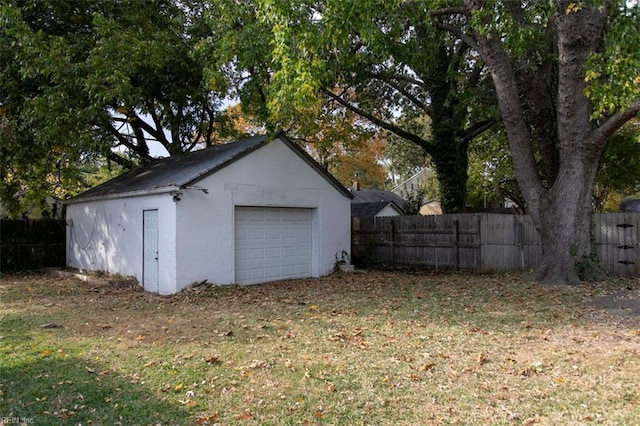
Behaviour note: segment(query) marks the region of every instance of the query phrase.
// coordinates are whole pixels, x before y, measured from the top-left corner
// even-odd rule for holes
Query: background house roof
[[[404,206],[404,199],[399,195],[389,191],[369,189],[358,189],[356,186],[348,189],[353,196],[352,204],[367,203],[385,202],[385,205],[391,202],[395,203],[398,207],[403,208]]]
[[[183,155],[173,156],[156,160],[144,166],[137,168],[86,191],[66,201],[72,203],[90,199],[103,198],[127,194],[155,192],[165,190],[184,188],[211,174],[225,166],[267,144],[269,140],[267,136],[262,135],[243,139],[238,141],[209,147]],[[321,167],[303,150],[280,132],[275,137],[281,140],[344,195],[351,198],[351,193],[332,176]]]
[[[404,214],[402,210],[395,202],[391,201],[368,202],[360,203],[354,203],[352,200],[351,209],[351,216],[358,217],[370,217],[375,216],[386,207],[390,205],[400,214]]]

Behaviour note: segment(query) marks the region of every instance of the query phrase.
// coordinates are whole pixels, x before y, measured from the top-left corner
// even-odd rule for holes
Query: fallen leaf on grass
[[[251,412],[247,411],[244,412],[235,417],[236,420],[249,420],[253,418],[253,416]]]
[[[435,363],[426,363],[419,366],[418,367],[418,371],[421,372],[429,371],[435,367]]]
[[[50,323],[46,323],[41,325],[41,328],[45,329],[49,329],[62,328],[62,326],[58,324],[51,322]]]
[[[220,355],[218,354],[213,354],[211,355],[210,355],[206,358],[203,360],[207,363],[214,364],[221,364],[222,362],[220,359]]]
[[[188,400],[179,400],[179,402],[183,405],[188,408],[192,408],[196,406],[197,404],[196,402],[190,399],[186,399]]]
[[[219,415],[218,412],[215,412],[208,416],[204,416],[198,417],[197,416],[195,424],[200,425],[208,422],[217,420]]]
[[[183,389],[184,385],[183,383],[181,383],[177,384],[174,388],[174,391],[178,392]]]
[[[63,419],[66,419],[74,415],[75,413],[76,412],[63,408],[58,411],[54,412],[54,415]]]

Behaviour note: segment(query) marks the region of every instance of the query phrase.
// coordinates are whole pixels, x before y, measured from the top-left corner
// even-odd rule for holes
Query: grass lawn
[[[596,295],[617,289],[637,293],[640,280],[612,281],[599,286],[549,287],[528,283],[519,275],[493,275],[363,272],[245,287],[198,286],[167,298],[130,288],[98,287],[73,279],[34,275],[0,277],[0,417],[20,418],[35,425],[84,424],[103,425],[296,424],[375,425],[502,424],[533,425],[640,424],[640,320],[634,316],[618,316],[588,303]]]

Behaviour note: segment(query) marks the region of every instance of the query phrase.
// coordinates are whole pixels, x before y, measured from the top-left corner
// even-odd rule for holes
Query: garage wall
[[[209,195],[195,189],[184,189],[182,200],[177,205],[177,264],[178,270],[177,279],[179,288],[204,280],[219,284],[229,284],[235,282],[234,269],[234,214],[236,206],[289,207],[313,209],[313,232],[314,236],[312,277],[332,273],[336,253],[350,250],[350,200],[342,194],[281,141],[277,139],[267,145],[236,161],[196,184],[208,189]]]
[[[158,194],[127,198],[120,198],[67,205],[66,213],[67,223],[67,266],[90,271],[102,271],[112,274],[120,274],[124,276],[134,276],[142,285],[142,229],[143,210],[157,209],[159,222],[158,284],[161,295],[175,292],[176,267],[175,256],[175,205],[170,194]]]

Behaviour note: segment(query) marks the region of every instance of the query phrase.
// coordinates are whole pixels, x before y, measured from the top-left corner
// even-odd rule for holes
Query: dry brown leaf
[[[217,411],[208,416],[204,416],[198,417],[197,416],[195,424],[198,425],[217,420],[219,415]]]
[[[197,404],[196,402],[190,399],[186,399],[188,400],[179,400],[179,402],[183,405],[188,408],[192,408],[196,406]]]
[[[418,370],[419,372],[423,372],[428,371],[435,367],[435,363],[426,363],[419,366],[418,365]]]
[[[523,421],[522,425],[525,426],[530,426],[534,424],[540,423],[540,419],[536,416],[536,417],[529,418]]]
[[[247,411],[244,412],[235,417],[236,420],[249,420],[253,418],[253,416],[251,412]]]
[[[203,360],[207,363],[214,364],[219,364],[223,361],[220,360],[220,355],[218,354],[213,354],[211,355],[210,355],[206,358]]]

